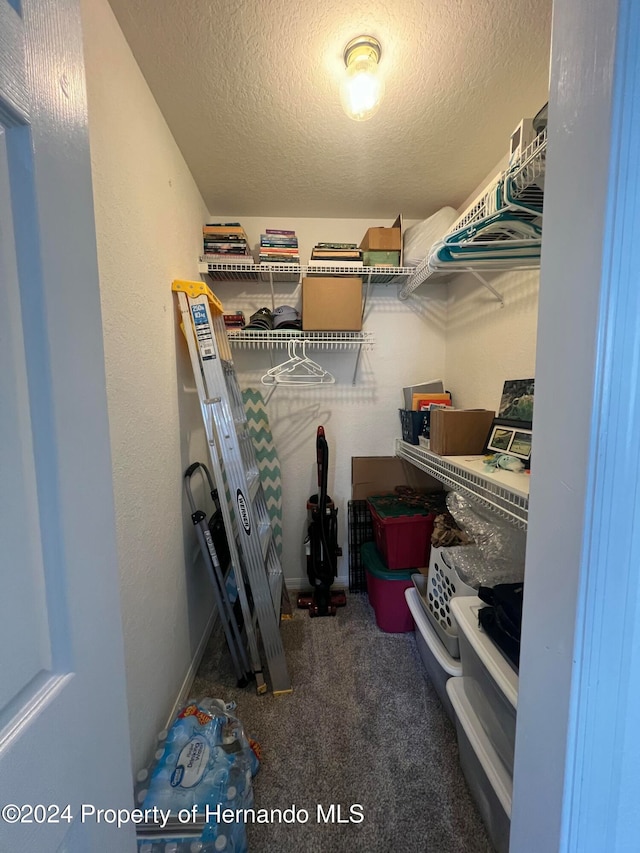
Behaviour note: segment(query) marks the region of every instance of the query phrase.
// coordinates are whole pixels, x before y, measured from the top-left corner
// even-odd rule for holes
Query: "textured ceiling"
[[[410,218],[423,218],[445,204],[458,207],[507,151],[509,135],[522,117],[534,115],[547,99],[551,0],[336,0],[109,0],[122,29],[212,214],[392,218],[399,212]],[[353,122],[341,110],[338,88],[344,66],[342,56],[345,43],[360,33],[379,38],[387,93],[378,113],[367,122]]]

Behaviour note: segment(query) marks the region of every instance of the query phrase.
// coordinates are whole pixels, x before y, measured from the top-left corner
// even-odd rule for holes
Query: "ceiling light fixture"
[[[344,51],[344,58],[346,73],[340,88],[341,101],[345,113],[355,121],[363,121],[369,119],[377,112],[384,93],[384,82],[379,73],[378,65],[381,55],[381,46],[377,39],[370,36],[358,36],[347,44]]]

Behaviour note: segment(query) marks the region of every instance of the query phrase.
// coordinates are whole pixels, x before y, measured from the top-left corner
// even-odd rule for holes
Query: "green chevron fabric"
[[[254,445],[263,490],[273,529],[274,539],[279,557],[281,557],[282,545],[282,493],[280,464],[274,444],[264,401],[260,390],[249,388],[242,391],[242,396],[248,423],[248,429]]]

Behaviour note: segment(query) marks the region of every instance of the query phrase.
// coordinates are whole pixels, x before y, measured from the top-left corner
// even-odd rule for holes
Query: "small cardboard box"
[[[467,410],[442,408],[431,411],[430,428],[430,450],[440,455],[448,456],[465,455],[477,455],[483,452],[495,415],[493,411],[482,409],[471,409]]]
[[[401,485],[407,485],[425,491],[438,491],[442,490],[442,484],[437,480],[405,460],[394,456],[377,456],[373,457],[352,457],[352,500],[363,500],[368,497],[394,491],[395,487]]]
[[[399,228],[377,227],[373,227],[368,229],[360,244],[360,248],[365,252],[372,251],[400,251],[401,247],[401,236]]]
[[[368,229],[360,244],[360,248],[364,251],[402,251],[402,215],[399,215],[391,228],[387,227],[373,227]],[[400,266],[402,263],[402,257],[400,257]]]
[[[385,266],[400,267],[400,251],[363,251],[363,261],[365,266]]]
[[[306,331],[360,331],[362,327],[362,279],[358,277],[304,277],[302,283],[302,329]]]

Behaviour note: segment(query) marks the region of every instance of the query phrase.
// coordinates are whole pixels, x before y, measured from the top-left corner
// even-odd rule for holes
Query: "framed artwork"
[[[516,430],[509,449],[510,454],[525,460],[529,460],[531,455],[532,434],[531,430]]]
[[[503,453],[508,454],[523,460],[526,468],[530,468],[534,390],[535,382],[534,378],[524,379],[508,380],[504,382],[499,411],[493,422],[488,440],[484,452]]]
[[[501,423],[499,424],[494,422],[487,444],[487,449],[496,453],[503,453],[515,456],[521,459],[528,461],[531,455],[531,450],[532,430],[508,426]]]
[[[526,429],[531,429],[532,423],[535,379],[527,379],[507,380],[504,384],[499,410],[496,420],[506,425],[521,426]]]

